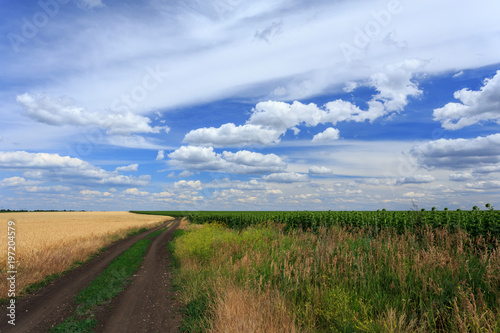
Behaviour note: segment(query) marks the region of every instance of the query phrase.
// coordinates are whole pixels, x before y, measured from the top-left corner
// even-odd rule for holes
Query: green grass
[[[217,302],[213,291],[222,281],[258,292],[274,290],[286,300],[286,313],[293,313],[297,325],[307,332],[385,332],[389,331],[454,332],[500,332],[500,254],[485,247],[484,240],[471,238],[469,234],[459,231],[452,233],[448,230],[425,227],[417,232],[407,231],[402,234],[393,229],[387,229],[374,236],[370,229],[333,227],[312,233],[300,230],[288,231],[272,225],[251,227],[239,231],[230,229],[218,224],[208,224],[181,234],[172,245],[179,267],[176,271],[176,281],[181,287],[181,298],[187,308],[183,326],[185,332],[202,332],[214,317],[213,306],[207,306]]]
[[[153,239],[163,232],[165,228],[150,234],[144,239],[138,241],[114,260],[111,263],[104,271],[76,296],[77,307],[74,315],[68,318],[62,323],[50,330],[52,332],[91,332],[97,323],[93,313],[97,307],[106,304],[124,290],[130,282],[133,275],[139,268],[150,245]]]

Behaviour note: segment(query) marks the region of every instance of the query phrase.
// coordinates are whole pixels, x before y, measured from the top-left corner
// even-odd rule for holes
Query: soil
[[[180,223],[177,219],[170,228],[155,238],[147,253],[142,267],[134,276],[130,285],[107,306],[99,308],[96,314],[99,323],[96,332],[176,332],[180,321],[179,305],[175,299],[175,293],[170,286],[171,270],[170,272],[171,257],[167,252],[166,245]],[[152,229],[140,234],[115,243],[90,261],[75,269],[31,295],[26,296],[16,301],[16,314],[15,327],[7,323],[7,305],[2,306],[3,318],[0,323],[0,332],[12,332],[29,333],[48,332],[50,328],[62,322],[73,313],[76,307],[74,300],[75,296],[103,271],[108,266],[110,262],[139,240],[144,238],[153,232],[167,225],[172,221],[167,221],[163,225]]]

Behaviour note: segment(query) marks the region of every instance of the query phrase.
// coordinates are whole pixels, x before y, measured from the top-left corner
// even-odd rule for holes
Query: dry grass
[[[17,294],[28,285],[42,280],[47,276],[65,271],[76,261],[84,261],[99,249],[113,242],[126,236],[128,232],[144,227],[149,228],[171,218],[163,216],[142,215],[125,212],[32,212],[28,213],[5,213],[1,215],[3,230],[7,231],[7,223],[10,219],[16,222],[16,265],[17,273],[16,280]],[[7,251],[7,241],[0,249],[0,280],[5,281],[6,277]],[[0,286],[0,299],[7,295],[7,284],[3,283]],[[6,241],[7,234],[3,237]]]
[[[213,319],[211,332],[216,333],[268,333],[281,332],[294,333],[299,331],[295,325],[293,315],[289,315],[285,303],[277,289],[273,291],[269,289],[260,292],[247,288],[238,287],[228,281],[223,283],[219,280],[220,283],[215,287],[215,303],[213,306],[214,319]]]

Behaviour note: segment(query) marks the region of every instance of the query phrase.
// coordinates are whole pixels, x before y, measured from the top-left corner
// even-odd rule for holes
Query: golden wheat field
[[[16,286],[17,294],[25,287],[30,284],[41,280],[48,275],[62,272],[69,268],[75,261],[83,261],[98,250],[114,241],[125,237],[128,232],[144,227],[151,228],[161,222],[172,218],[164,216],[142,215],[125,212],[27,212],[25,213],[4,213],[0,215],[2,229],[6,231],[0,250],[0,281],[6,281],[8,252],[7,241],[7,227],[8,221],[15,221],[16,245]],[[0,286],[0,298],[4,298],[7,294],[7,284],[3,282]]]

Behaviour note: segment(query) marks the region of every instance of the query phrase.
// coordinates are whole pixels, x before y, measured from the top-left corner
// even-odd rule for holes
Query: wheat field
[[[6,281],[7,275],[8,243],[7,233],[9,221],[15,221],[16,245],[16,295],[19,295],[23,288],[35,282],[41,281],[47,276],[65,271],[76,261],[84,261],[99,249],[114,241],[125,237],[128,232],[144,227],[151,228],[161,222],[172,218],[164,216],[142,215],[125,212],[25,212],[21,213],[2,213],[0,217],[2,228],[5,232],[0,250],[0,281]],[[0,298],[7,298],[7,284],[3,282],[0,286]]]

